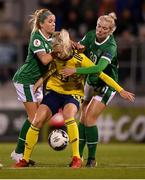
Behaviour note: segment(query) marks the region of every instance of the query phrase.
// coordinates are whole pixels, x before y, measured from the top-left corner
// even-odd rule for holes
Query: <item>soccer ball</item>
[[[54,130],[49,134],[48,138],[48,142],[51,148],[57,151],[59,151],[63,150],[67,147],[69,140],[68,134],[63,130],[61,129],[56,129]]]

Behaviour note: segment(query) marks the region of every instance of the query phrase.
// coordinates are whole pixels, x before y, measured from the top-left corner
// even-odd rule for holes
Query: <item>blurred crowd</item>
[[[43,8],[47,8],[51,10],[55,14],[57,18],[56,25],[56,30],[60,30],[62,28],[67,28],[71,34],[74,39],[79,40],[83,37],[86,32],[90,30],[95,28],[97,18],[101,15],[106,14],[113,11],[117,13],[117,26],[116,35],[127,36],[127,34],[134,36],[145,36],[145,0],[37,0],[37,9]],[[23,36],[27,41],[28,36],[27,35],[30,31],[30,27],[23,22],[22,15],[18,17],[14,16],[13,18],[20,18],[13,22],[8,22],[10,21],[8,16],[11,16],[9,12],[7,12],[7,17],[3,17],[4,12],[4,5],[5,5],[4,1],[0,1],[0,15],[2,19],[0,23],[5,25],[0,27],[0,40],[7,40],[14,39],[20,36],[20,29],[22,30]],[[20,3],[20,9],[21,14],[26,13],[21,8],[22,8]],[[31,14],[27,14],[28,17]],[[22,22],[17,22],[20,20]],[[17,1],[12,2],[16,3]]]
[[[145,42],[145,0],[37,0],[37,5],[36,9],[47,8],[53,12],[56,16],[56,30],[60,30],[61,28],[65,28],[69,30],[72,39],[78,41],[84,36],[86,32],[92,29],[95,29],[96,25],[97,18],[101,15],[107,14],[113,11],[117,13],[117,28],[115,34],[116,38],[121,42],[127,42],[123,46],[119,48],[120,57],[126,61],[130,59],[130,46],[135,38],[141,42]],[[3,63],[3,59],[5,58],[5,62],[9,62],[11,57],[16,58],[17,53],[14,47],[12,50],[11,46],[13,46],[13,42],[15,42],[15,46],[18,45],[19,50],[19,46],[23,46],[22,51],[18,58],[25,60],[27,52],[27,47],[29,39],[30,31],[30,26],[28,25],[29,14],[26,15],[28,18],[27,20],[23,17],[25,13],[25,8],[21,8],[23,7],[22,1],[18,1],[14,0],[13,4],[19,2],[19,8],[17,4],[15,5],[20,11],[18,15],[16,10],[14,18],[16,20],[11,22],[10,18],[12,18],[9,10],[5,13],[7,17],[4,17],[4,1],[0,1],[0,14],[1,18],[0,35],[0,55],[1,53],[0,62],[0,83],[7,82],[5,81],[10,80],[13,73],[16,70],[13,65],[9,67],[9,63]],[[4,49],[4,44],[8,42],[9,44],[9,51],[8,51],[8,47]],[[8,57],[8,53],[4,53],[5,51],[10,53]],[[9,3],[6,4],[9,6]]]
[[[125,37],[127,33],[131,35],[136,36],[142,35],[144,27],[145,19],[145,0],[52,0],[54,1],[48,0],[39,0],[39,6],[48,8],[54,12],[56,14],[57,18],[57,26],[58,30],[63,27],[64,27],[70,30],[71,34],[75,39],[79,39],[83,37],[86,32],[90,30],[95,28],[97,18],[101,15],[103,15],[113,11],[116,12],[117,16],[117,26],[116,35],[125,35]],[[144,37],[145,35],[145,29],[144,31]]]

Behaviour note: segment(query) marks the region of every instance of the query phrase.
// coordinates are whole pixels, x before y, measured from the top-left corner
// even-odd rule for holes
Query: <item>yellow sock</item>
[[[76,157],[80,158],[79,151],[79,135],[77,123],[76,123],[74,118],[70,118],[70,119],[65,120],[65,122],[67,126],[67,131],[69,138],[69,140],[72,145],[72,150],[73,156],[78,156]]]
[[[28,163],[29,161],[29,160],[35,145],[37,143],[40,129],[37,128],[31,125],[31,126],[28,131],[26,136],[26,140],[24,154],[23,159],[25,159]]]

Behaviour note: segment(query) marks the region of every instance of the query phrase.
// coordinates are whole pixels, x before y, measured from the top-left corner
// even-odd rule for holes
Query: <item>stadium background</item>
[[[117,14],[117,29],[115,34],[118,45],[118,56],[120,68],[119,80],[121,85],[128,90],[134,92],[136,95],[136,99],[134,103],[130,103],[123,100],[117,95],[113,100],[110,106],[100,117],[98,123],[100,134],[100,138],[101,142],[107,143],[111,141],[126,142],[126,141],[145,143],[145,74],[144,76],[145,68],[145,0],[28,0],[30,1],[22,0],[0,0],[0,142],[11,141],[16,141],[17,139],[18,133],[24,120],[26,115],[22,105],[17,100],[15,90],[12,84],[11,80],[14,73],[23,63],[27,54],[27,48],[29,40],[30,31],[30,27],[28,23],[29,17],[36,9],[43,8],[48,8],[57,16],[56,30],[60,30],[62,27],[68,29],[71,35],[71,38],[77,41],[81,39],[88,30],[95,29],[97,17],[105,13],[115,11]],[[40,140],[45,141],[46,139],[46,127],[41,134]]]

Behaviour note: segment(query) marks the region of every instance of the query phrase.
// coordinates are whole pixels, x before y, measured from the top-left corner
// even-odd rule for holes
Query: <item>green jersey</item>
[[[105,73],[112,78],[117,82],[118,80],[118,69],[117,50],[117,46],[115,41],[113,35],[108,36],[102,43],[98,43],[96,37],[96,31],[94,30],[87,33],[87,35],[79,42],[82,44],[86,47],[84,54],[89,58],[97,65],[99,61],[106,62],[107,60],[108,64],[107,67],[102,71]],[[98,78],[97,74],[89,74],[87,78],[87,81],[89,85],[96,87],[104,86],[105,84],[102,80]]]
[[[36,54],[38,52],[43,51],[47,53],[49,53],[52,51],[52,47],[51,44],[52,38],[48,39],[46,39],[40,30],[31,34],[30,41],[28,49],[28,54],[25,62],[23,66],[18,69],[13,78],[13,81],[18,83],[25,84],[35,84],[36,81],[46,72],[47,72],[50,65],[50,63],[47,65],[43,65],[43,64],[39,59]]]

